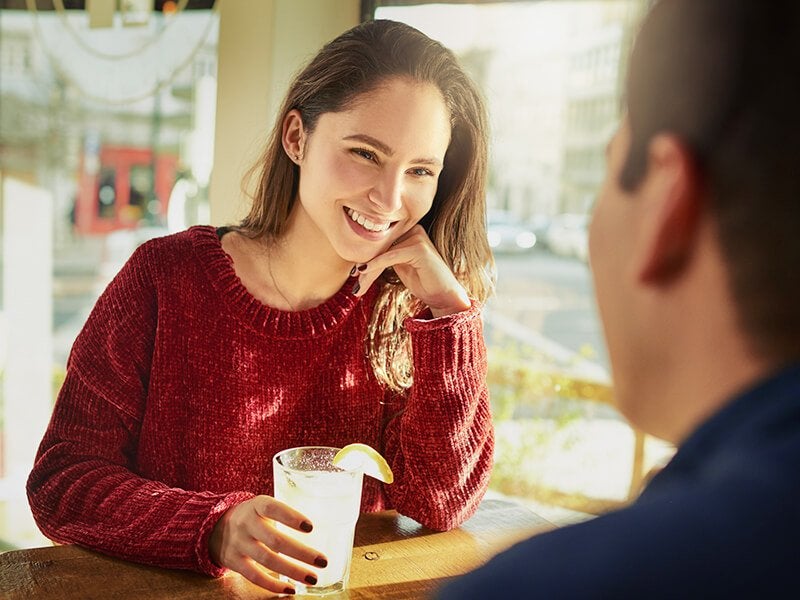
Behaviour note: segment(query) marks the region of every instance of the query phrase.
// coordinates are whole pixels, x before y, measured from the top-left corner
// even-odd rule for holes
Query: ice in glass
[[[280,529],[305,544],[323,553],[328,558],[328,566],[322,569],[311,567],[318,578],[317,585],[309,586],[301,582],[294,582],[297,593],[324,595],[341,591],[346,588],[350,567],[355,527],[359,514],[363,476],[363,470],[345,470],[333,465],[332,460],[339,449],[331,447],[302,447],[285,450],[276,454],[273,460],[274,486],[274,497],[307,516],[313,522],[313,532],[305,533],[277,524]]]

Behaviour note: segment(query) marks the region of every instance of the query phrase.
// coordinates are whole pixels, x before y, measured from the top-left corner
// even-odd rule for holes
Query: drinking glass
[[[344,470],[333,465],[332,460],[340,448],[313,446],[287,449],[278,453],[273,457],[274,495],[276,499],[289,505],[309,518],[313,524],[313,530],[309,533],[301,532],[278,523],[278,529],[327,556],[328,564],[322,569],[311,567],[318,579],[316,586],[310,586],[300,582],[294,582],[298,594],[324,595],[340,592],[346,588],[350,569],[355,527],[360,512],[363,472]]]

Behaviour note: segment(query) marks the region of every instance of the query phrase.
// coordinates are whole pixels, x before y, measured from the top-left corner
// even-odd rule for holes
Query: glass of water
[[[322,595],[340,592],[346,588],[350,569],[355,527],[360,511],[363,471],[345,470],[333,465],[332,460],[340,448],[309,446],[288,449],[278,453],[273,457],[274,497],[307,516],[313,524],[313,530],[309,533],[300,532],[278,523],[276,527],[302,543],[323,553],[328,559],[327,567],[321,569],[312,568],[319,580],[313,587],[300,582],[294,582],[298,593]]]

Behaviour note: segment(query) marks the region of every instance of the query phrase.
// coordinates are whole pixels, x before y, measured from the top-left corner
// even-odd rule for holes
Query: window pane
[[[86,10],[41,10],[34,12],[3,9],[0,24],[0,198],[2,209],[3,300],[0,315],[0,366],[2,370],[0,437],[0,548],[45,545],[29,514],[24,487],[56,393],[62,381],[68,353],[98,296],[135,248],[148,238],[208,220],[207,186],[212,162],[218,31],[218,14],[210,10],[182,10],[165,15],[160,12],[116,13],[110,26],[91,28]]]
[[[628,500],[635,457],[643,441],[612,407],[609,366],[593,295],[588,260],[587,227],[593,202],[604,176],[604,149],[618,122],[625,57],[645,0],[586,0],[396,6],[380,6],[375,17],[406,21],[454,50],[484,92],[489,107],[491,128],[488,233],[497,263],[497,292],[485,309],[485,327],[490,360],[490,385],[497,435],[496,461],[492,482],[493,492],[537,502],[539,511],[555,506],[597,512]],[[640,474],[672,451],[669,447],[648,438]],[[556,517],[572,518],[576,514],[556,512]]]

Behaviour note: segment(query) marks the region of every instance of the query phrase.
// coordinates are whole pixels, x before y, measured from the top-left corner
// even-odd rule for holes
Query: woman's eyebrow
[[[387,156],[391,156],[394,154],[394,150],[379,140],[366,134],[353,134],[343,138],[344,140],[353,141],[360,141],[371,145]]]
[[[393,156],[394,150],[383,142],[367,134],[352,134],[343,138],[343,140],[350,141],[359,141],[370,145],[389,157]],[[415,158],[411,162],[419,164],[424,164],[441,167],[442,165],[442,161],[435,158]]]

